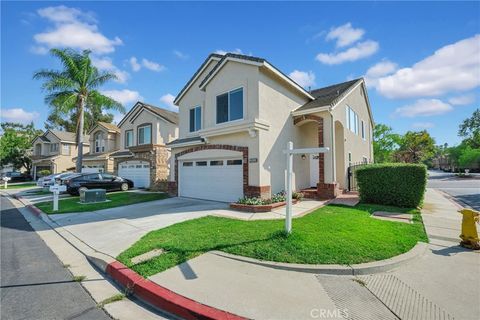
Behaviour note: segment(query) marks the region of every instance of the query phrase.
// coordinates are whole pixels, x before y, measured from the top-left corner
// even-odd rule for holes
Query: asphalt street
[[[12,205],[8,199],[2,196],[1,201],[1,308],[0,319],[111,319],[102,309],[97,307],[93,300],[79,283],[74,281],[73,277],[56,256],[31,227],[18,210]]]
[[[480,175],[476,174],[472,174],[470,178],[460,178],[451,173],[447,173],[439,171],[429,171],[429,177],[427,187],[434,188],[444,192],[451,196],[456,201],[462,205],[467,206],[480,211]]]

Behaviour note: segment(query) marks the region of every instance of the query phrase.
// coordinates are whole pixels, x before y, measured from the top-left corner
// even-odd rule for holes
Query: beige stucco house
[[[82,164],[83,170],[90,169],[100,172],[107,172],[111,173],[114,172],[114,162],[110,155],[120,149],[120,128],[113,124],[102,122],[98,122],[89,132],[89,139],[90,151],[84,154]],[[74,157],[72,161],[76,161],[76,157]]]
[[[120,176],[133,180],[135,187],[156,188],[158,185],[167,180],[169,172],[169,163],[170,151],[166,148],[166,144],[178,138],[178,113],[159,108],[142,102],[137,102],[118,124],[120,130],[118,144],[118,150],[108,156],[113,160],[114,172]]]
[[[373,161],[372,138],[373,121],[364,80],[357,79],[308,92],[271,64],[265,59],[229,53],[225,55],[211,54],[194,74],[177,96],[174,102],[179,108],[179,139],[168,144],[172,151],[170,167],[169,188],[171,194],[196,198],[224,201],[234,201],[243,196],[260,196],[265,198],[285,189],[286,157],[283,151],[287,146],[288,141],[292,141],[295,148],[328,147],[330,152],[318,155],[299,155],[294,158],[294,188],[299,190],[315,188],[317,197],[326,198],[335,197],[338,192],[347,188],[347,170],[350,163]]]
[[[75,134],[76,133],[52,130],[47,130],[44,134],[37,136],[32,142],[32,175],[35,180],[38,176],[38,172],[42,170],[48,170],[52,173],[59,173],[71,170],[75,170],[75,163],[72,158],[77,155],[77,149],[75,139]],[[88,153],[90,146],[88,142],[90,137],[86,134],[84,137],[84,152]]]

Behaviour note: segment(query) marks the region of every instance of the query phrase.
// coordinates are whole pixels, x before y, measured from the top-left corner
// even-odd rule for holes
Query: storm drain
[[[434,303],[423,296],[396,277],[391,274],[381,274],[377,275],[358,276],[358,279],[365,284],[369,291],[379,299],[401,319],[408,320],[453,320],[454,317]]]
[[[355,278],[344,276],[337,276],[317,275],[318,280],[334,303],[337,309],[341,310],[344,319],[355,320],[397,320],[398,318],[361,283],[355,280]]]

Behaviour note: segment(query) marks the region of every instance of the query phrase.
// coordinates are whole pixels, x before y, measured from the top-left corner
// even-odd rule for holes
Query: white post
[[[59,195],[59,191],[57,190],[54,191],[53,200],[54,200],[53,205],[53,211],[58,211],[58,207]]]
[[[293,152],[292,154],[293,146],[293,142],[289,141],[287,147],[287,191],[286,189],[287,196],[286,215],[285,226],[285,230],[287,234],[291,234],[292,224],[292,182],[293,160]]]
[[[7,181],[9,180],[4,180],[4,187],[6,190],[8,186]]]

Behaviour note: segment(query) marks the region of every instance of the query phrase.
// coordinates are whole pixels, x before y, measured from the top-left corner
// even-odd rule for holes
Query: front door
[[[310,159],[310,186],[316,188],[319,181],[319,155],[317,154],[311,154],[309,155]]]

